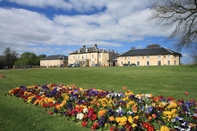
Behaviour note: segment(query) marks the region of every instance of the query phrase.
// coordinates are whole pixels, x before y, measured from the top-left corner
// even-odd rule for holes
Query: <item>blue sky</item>
[[[140,48],[144,48],[149,44],[158,44],[162,46],[177,51],[174,47],[174,42],[167,39],[173,28],[166,30],[159,25],[154,20],[150,21],[147,19],[151,16],[152,10],[149,8],[150,4],[157,0],[82,0],[0,0],[0,55],[2,54],[6,47],[10,47],[14,50],[21,54],[28,51],[36,54],[37,55],[44,54],[49,55],[62,54],[66,55],[80,48],[84,45],[89,46],[93,46],[97,44],[99,48],[112,49],[119,52],[119,53],[127,51],[132,47]],[[184,49],[179,51],[183,56],[181,59],[181,63],[190,63],[191,59],[187,50]]]

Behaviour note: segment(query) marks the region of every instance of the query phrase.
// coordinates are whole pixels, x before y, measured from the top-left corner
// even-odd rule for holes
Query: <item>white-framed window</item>
[[[140,62],[138,60],[137,63],[138,67],[140,64]]]
[[[158,66],[161,66],[161,61],[158,61]]]
[[[99,58],[101,58],[101,54],[99,54]]]
[[[123,65],[123,61],[121,61],[121,65]]]
[[[92,58],[94,58],[94,54],[92,54]]]
[[[141,57],[138,55],[137,58],[138,59]]]
[[[176,59],[174,62],[174,65],[176,65]]]
[[[130,61],[128,61],[128,65],[130,65]]]
[[[147,61],[147,65],[148,67],[150,63],[148,62],[150,61]]]
[[[170,58],[170,54],[168,54],[168,58]]]
[[[80,55],[78,55],[78,59],[80,59]]]
[[[128,56],[129,61],[130,60],[130,56]]]
[[[147,55],[147,60],[149,57],[149,55]]]
[[[168,61],[168,65],[170,65],[170,61]]]
[[[159,54],[158,57],[159,58],[162,56]]]

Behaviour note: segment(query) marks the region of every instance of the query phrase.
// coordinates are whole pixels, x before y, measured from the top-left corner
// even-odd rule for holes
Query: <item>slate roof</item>
[[[57,59],[64,60],[62,59],[67,60],[68,60],[68,56],[62,55],[51,55],[49,56],[48,56],[44,58],[40,59],[43,60],[59,60]]]
[[[170,49],[169,49],[162,47],[154,47],[156,48],[152,48],[138,49],[132,49],[126,52],[119,55],[119,57],[122,56],[136,56],[140,55],[138,56],[154,55],[160,55],[158,54],[163,55],[169,55],[167,54],[179,55],[181,58],[182,56],[181,54]]]
[[[100,49],[96,46],[98,45],[96,45],[92,47],[85,47],[85,46],[79,49],[74,51],[75,52],[69,53],[72,54],[77,54],[90,53],[96,52],[103,53],[107,53],[108,51],[104,49]]]
[[[83,47],[69,54],[79,54],[88,53],[86,52],[90,53],[94,52],[98,52],[100,50],[95,46],[93,47]]]

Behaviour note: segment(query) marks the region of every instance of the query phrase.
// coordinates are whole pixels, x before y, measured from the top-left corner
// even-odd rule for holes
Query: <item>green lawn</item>
[[[36,84],[43,84],[54,83],[70,85],[70,84],[74,84],[77,86],[87,88],[99,88],[104,90],[108,90],[123,91],[123,86],[125,86],[129,89],[135,94],[151,93],[155,96],[162,95],[166,97],[168,96],[172,96],[177,99],[179,98],[188,99],[193,99],[197,100],[197,94],[196,96],[197,88],[197,66],[166,66],[158,67],[113,67],[79,68],[60,68],[38,69],[5,70],[1,73],[7,77],[4,79],[0,78],[0,131],[25,131],[29,130],[40,131],[70,131],[74,130],[79,131],[86,131],[87,129],[68,121],[63,117],[59,117],[52,115],[48,115],[46,111],[40,108],[36,107],[32,105],[25,104],[22,100],[5,96],[8,91],[18,86],[24,85],[25,86]],[[189,92],[188,96],[183,95],[185,91]]]

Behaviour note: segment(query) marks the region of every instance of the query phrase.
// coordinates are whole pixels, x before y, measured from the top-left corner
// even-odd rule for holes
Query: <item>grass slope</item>
[[[40,108],[36,107],[32,105],[24,104],[22,100],[6,97],[5,95],[9,90],[22,85],[26,86],[36,84],[41,84],[56,83],[63,84],[67,85],[74,84],[81,87],[88,88],[97,88],[105,90],[123,91],[123,86],[125,86],[129,89],[135,94],[151,93],[156,96],[161,95],[166,96],[172,96],[177,99],[179,98],[188,99],[194,98],[193,99],[197,100],[196,91],[197,93],[197,66],[166,66],[158,67],[108,67],[86,68],[60,68],[38,69],[10,70],[3,70],[2,74],[6,76],[5,80],[0,78],[0,131],[13,131],[11,130],[20,131],[32,130],[37,131],[69,131],[74,130],[79,131],[83,131],[88,130],[77,125],[76,124],[66,120],[62,117],[52,116],[47,114],[47,112]],[[189,92],[188,96],[183,95],[185,91]]]

